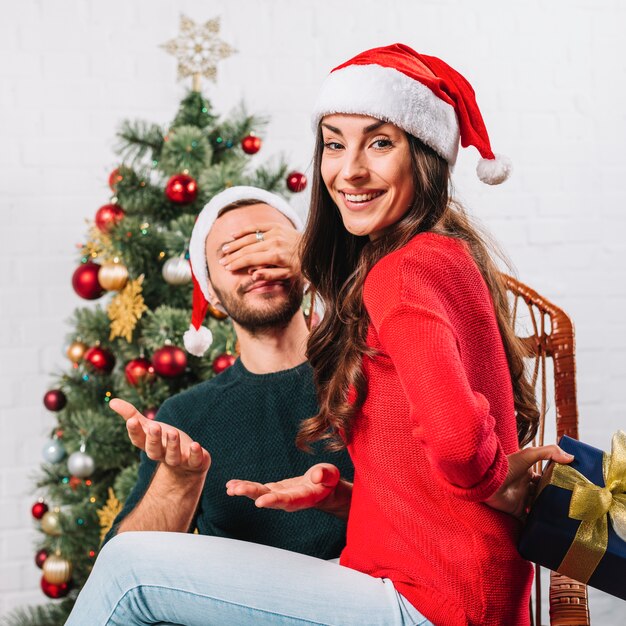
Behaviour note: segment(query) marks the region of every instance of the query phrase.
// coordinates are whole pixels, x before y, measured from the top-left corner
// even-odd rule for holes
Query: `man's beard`
[[[245,301],[245,294],[255,283],[250,281],[240,286],[234,294],[223,292],[213,285],[215,291],[223,307],[234,322],[253,335],[266,333],[270,331],[285,328],[293,318],[302,304],[304,284],[301,278],[281,281],[286,289],[286,298],[282,291],[278,294],[271,292],[258,294],[265,302],[252,304]]]

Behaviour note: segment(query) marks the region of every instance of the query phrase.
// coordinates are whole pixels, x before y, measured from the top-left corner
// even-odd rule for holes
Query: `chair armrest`
[[[556,572],[550,572],[550,580],[549,609],[551,626],[590,626],[590,621],[586,585],[582,584]]]

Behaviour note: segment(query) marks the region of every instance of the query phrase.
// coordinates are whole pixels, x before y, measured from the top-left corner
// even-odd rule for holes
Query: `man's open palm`
[[[131,404],[118,398],[110,400],[109,406],[125,420],[129,437],[133,445],[143,450],[150,459],[160,462],[173,471],[199,473],[206,473],[211,463],[211,458],[208,452],[198,443],[193,441],[185,432],[170,425],[149,419],[144,416]]]

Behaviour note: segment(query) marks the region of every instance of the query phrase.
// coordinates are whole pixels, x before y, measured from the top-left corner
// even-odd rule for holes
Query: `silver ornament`
[[[52,438],[47,441],[42,451],[43,456],[45,461],[49,463],[58,463],[65,457],[66,451],[61,441],[57,438]]]
[[[73,453],[69,456],[67,464],[69,472],[74,476],[80,478],[87,478],[95,471],[95,463],[92,457],[87,454],[83,451],[78,451]]]
[[[183,257],[174,257],[167,260],[163,266],[162,273],[164,280],[171,285],[181,285],[189,283],[192,280],[190,262]]]

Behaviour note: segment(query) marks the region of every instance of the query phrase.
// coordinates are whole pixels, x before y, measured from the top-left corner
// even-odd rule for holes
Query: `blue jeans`
[[[126,532],[112,539],[103,549],[86,584],[80,594],[66,626],[129,626],[149,624],[195,626],[254,626],[258,624],[280,625],[385,626],[411,626],[431,624],[397,592],[389,580],[378,579],[334,563],[287,551],[251,543],[220,538],[177,533],[149,532]]]

